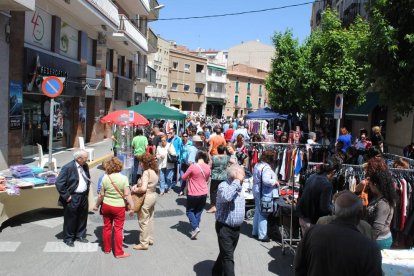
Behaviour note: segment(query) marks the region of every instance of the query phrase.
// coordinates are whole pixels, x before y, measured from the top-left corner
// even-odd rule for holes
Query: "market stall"
[[[138,113],[131,110],[118,110],[109,113],[101,119],[102,123],[113,124],[113,138],[117,146],[116,155],[123,163],[123,173],[128,177],[130,177],[134,162],[134,158],[133,151],[131,147],[131,143],[134,135],[134,127],[141,126],[145,126],[149,125],[149,121],[145,117]]]
[[[8,219],[23,213],[40,208],[61,208],[58,204],[59,195],[55,187],[56,173],[50,171],[46,172],[41,168],[33,166],[17,165],[19,166],[11,166],[10,169],[6,170],[0,172],[0,225]]]
[[[265,137],[270,137],[266,140],[272,140],[273,134],[275,130],[279,130],[282,132],[290,129],[289,124],[288,115],[278,113],[267,107],[260,109],[255,112],[247,114],[245,118],[249,132],[253,133],[257,133]]]

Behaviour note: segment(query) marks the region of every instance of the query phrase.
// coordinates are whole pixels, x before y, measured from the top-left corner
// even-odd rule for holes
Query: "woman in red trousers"
[[[112,228],[114,232],[114,243],[113,250],[116,258],[123,258],[128,257],[131,255],[123,251],[123,228],[125,220],[125,203],[124,199],[125,197],[130,207],[130,215],[133,215],[134,204],[132,200],[129,186],[129,182],[126,176],[120,174],[124,165],[117,157],[111,157],[113,158],[106,163],[105,168],[106,173],[102,180],[102,187],[94,210],[97,211],[100,204],[102,203],[102,213],[104,222],[103,235],[103,248],[105,254],[109,254],[112,249]]]

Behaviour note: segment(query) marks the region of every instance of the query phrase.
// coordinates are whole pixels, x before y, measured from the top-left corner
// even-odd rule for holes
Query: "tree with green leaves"
[[[371,2],[369,9],[369,21],[371,29],[371,33],[369,39],[368,57],[371,68],[367,80],[372,85],[374,90],[380,92],[380,101],[389,107],[393,110],[395,119],[399,119],[413,111],[414,103],[414,5],[414,1],[410,0],[391,1],[389,0],[377,0]]]

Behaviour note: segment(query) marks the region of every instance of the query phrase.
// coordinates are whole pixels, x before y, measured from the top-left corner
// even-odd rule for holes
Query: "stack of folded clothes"
[[[11,171],[13,176],[21,178],[22,177],[33,176],[33,173],[31,168],[25,165],[15,165],[10,167],[10,171]]]

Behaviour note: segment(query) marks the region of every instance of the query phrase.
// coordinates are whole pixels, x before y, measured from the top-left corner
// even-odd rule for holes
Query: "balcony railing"
[[[158,40],[158,36],[153,32],[151,28],[148,28],[147,36],[148,42],[148,49],[149,53],[157,53],[158,49],[157,48]]]
[[[133,42],[139,46],[142,50],[147,51],[148,51],[148,46],[146,38],[145,38],[137,28],[137,27],[132,24],[125,15],[121,14],[119,15],[120,19],[120,24],[119,31],[124,33]]]
[[[112,1],[108,0],[85,0],[93,6],[109,19],[117,26],[121,25],[120,24],[120,19],[118,15],[118,9],[117,7]]]
[[[150,10],[149,19],[154,20],[158,19],[159,17],[159,8],[155,9],[154,8],[159,6],[159,4],[157,0],[150,0]]]
[[[204,73],[196,73],[195,80],[196,83],[201,83],[205,84],[206,82],[206,74]]]
[[[227,96],[225,92],[221,93],[223,92],[214,92],[211,91],[207,92],[207,97],[214,98],[226,99]]]

